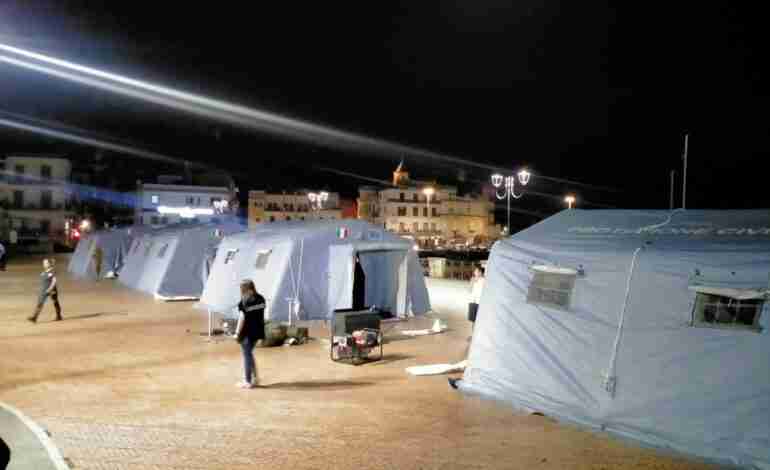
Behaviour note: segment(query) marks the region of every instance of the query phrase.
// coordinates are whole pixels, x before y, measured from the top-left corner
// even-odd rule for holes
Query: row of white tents
[[[94,254],[97,249],[102,249],[102,273],[116,271],[121,284],[165,300],[185,300],[200,299],[200,306],[218,313],[230,313],[240,298],[239,286],[242,279],[253,279],[258,290],[267,300],[267,318],[288,321],[290,314],[299,319],[327,319],[335,309],[352,308],[356,255],[364,271],[365,304],[399,316],[424,313],[431,309],[422,271],[411,242],[362,221],[347,221],[279,222],[248,231],[236,224],[170,226],[162,229],[122,229],[95,233],[81,241],[70,261],[69,271],[79,277],[95,278]]]
[[[503,401],[523,410],[536,411],[649,444],[714,460],[770,470],[770,264],[770,211],[599,211],[567,210],[494,245],[489,259],[486,280],[461,390]],[[365,272],[366,303],[400,314],[428,312],[430,304],[422,273],[411,243],[366,223],[346,220],[343,227],[337,222],[292,222],[269,224],[259,229],[230,234],[221,241],[200,298],[200,305],[221,313],[233,308],[239,297],[240,279],[251,278],[268,301],[268,317],[284,321],[294,314],[302,319],[327,318],[334,309],[351,308],[356,254]],[[156,275],[144,268],[132,275],[129,266],[142,264],[136,257],[160,256],[162,246],[171,246],[170,234],[145,233],[123,258],[126,285],[170,286],[163,296],[188,295],[176,290],[177,281],[131,281]],[[205,251],[188,248],[174,251],[188,257]]]

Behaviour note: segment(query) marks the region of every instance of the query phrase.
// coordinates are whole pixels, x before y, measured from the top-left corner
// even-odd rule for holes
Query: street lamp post
[[[322,210],[324,203],[328,200],[329,196],[328,192],[323,191],[318,193],[308,193],[308,198],[310,202],[310,208],[318,212]]]
[[[431,217],[431,210],[430,206],[431,198],[435,192],[434,188],[432,187],[425,187],[422,192],[426,196],[426,200],[428,212],[428,217]]]
[[[527,185],[531,177],[531,173],[525,169],[521,169],[516,176],[504,176],[500,174],[493,174],[491,177],[492,183],[496,190],[495,194],[498,200],[507,199],[507,229],[510,234],[510,198],[518,199],[522,197],[524,193],[517,195],[515,192],[516,178],[523,187]],[[503,194],[499,191],[502,186],[503,190]]]
[[[435,192],[435,188],[429,186],[424,188],[423,187],[422,193],[426,196],[427,212],[427,218],[431,218],[431,208],[430,206],[431,198]],[[426,231],[431,234],[430,228],[430,226]],[[426,242],[427,246],[428,242]]]
[[[568,209],[572,209],[574,204],[576,201],[576,199],[574,195],[567,195],[564,200],[568,205]]]

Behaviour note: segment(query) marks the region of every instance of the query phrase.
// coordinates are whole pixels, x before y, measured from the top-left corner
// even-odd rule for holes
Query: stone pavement
[[[43,430],[19,411],[0,402],[0,434],[11,452],[11,459],[6,470],[67,470],[68,468],[58,451]]]
[[[328,347],[321,339],[328,335],[322,324],[310,325],[315,342],[295,347],[259,348],[255,351],[260,375],[267,387],[253,390],[236,389],[242,368],[239,347],[232,341],[208,342],[200,335],[206,328],[206,313],[194,310],[189,303],[162,303],[109,281],[96,283],[71,279],[63,270],[67,260],[59,259],[59,277],[65,321],[53,323],[50,305],[44,312],[40,323],[33,325],[24,320],[34,306],[39,261],[12,265],[0,278],[0,400],[21,409],[51,433],[52,439],[76,469],[188,470],[273,468],[354,470],[371,469],[427,470],[432,469],[545,469],[698,470],[711,467],[680,457],[674,457],[556,423],[548,418],[517,413],[508,407],[460,394],[447,385],[446,376],[412,377],[403,371],[408,366],[459,361],[467,345],[469,323],[438,294],[435,304],[448,308],[437,316],[449,322],[450,332],[418,338],[400,337],[396,327],[384,349],[385,360],[356,367],[330,362]],[[402,326],[407,329],[430,327],[429,320]],[[464,289],[465,285],[444,284],[445,291]]]

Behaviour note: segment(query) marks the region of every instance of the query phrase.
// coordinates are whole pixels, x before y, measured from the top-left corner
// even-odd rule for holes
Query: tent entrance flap
[[[359,250],[357,253],[364,276],[364,302],[366,307],[376,307],[382,310],[390,312],[395,315],[406,312],[406,300],[407,252],[403,250]]]
[[[348,309],[352,307],[352,298],[354,275],[354,259],[352,246],[348,245],[331,245],[329,249],[328,272],[328,310],[329,314],[338,309]]]

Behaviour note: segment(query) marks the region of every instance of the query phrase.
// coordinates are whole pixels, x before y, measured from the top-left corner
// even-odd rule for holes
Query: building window
[[[437,208],[433,207],[431,209],[431,215],[434,217],[438,216],[437,215]]]
[[[419,208],[417,207],[413,207],[412,214],[415,217],[419,216]]]
[[[418,195],[417,193],[413,193],[413,200],[414,202],[418,202]]]
[[[154,204],[159,204],[159,196],[157,195],[152,195],[151,198],[151,203]]]
[[[52,206],[52,192],[49,190],[45,190],[41,192],[41,209],[51,210]]]
[[[429,229],[429,225],[426,221],[424,224],[423,222],[423,231],[427,232]]]
[[[572,293],[574,289],[575,282],[577,275],[577,271],[572,269],[552,266],[537,265],[530,267],[534,274],[528,290],[527,299],[527,303],[537,304],[564,309],[569,308]]]
[[[435,232],[437,229],[436,223],[431,223],[431,230]]]
[[[24,178],[23,177],[25,173],[25,166],[23,165],[15,165],[15,169],[16,181],[19,182],[23,182]]]
[[[419,231],[419,224],[417,222],[413,222],[412,227],[412,228],[415,233]]]
[[[428,215],[428,211],[427,207],[424,207],[423,210],[423,217],[427,217]]]
[[[727,329],[746,329],[760,331],[759,320],[765,301],[763,292],[743,289],[725,289],[702,287],[700,286],[696,288],[697,293],[692,316],[692,326]]]
[[[397,215],[400,216],[406,216],[406,212],[407,208],[405,207],[398,207],[397,210]]]
[[[13,193],[13,207],[16,209],[23,209],[24,203],[24,195],[23,191],[19,190],[15,190]]]
[[[398,225],[399,232],[404,232],[405,230],[405,224],[402,222],[401,221]]]
[[[404,200],[405,202],[405,195],[402,191],[399,196],[399,200],[403,202]]]
[[[40,230],[43,235],[46,235],[50,234],[50,228],[51,222],[48,220],[42,220],[40,223]]]
[[[41,178],[46,179],[50,179],[51,177],[51,166],[49,165],[43,165],[42,164],[40,174],[41,172]]]
[[[151,216],[151,224],[153,225],[157,225],[159,224],[159,220],[158,216]]]

